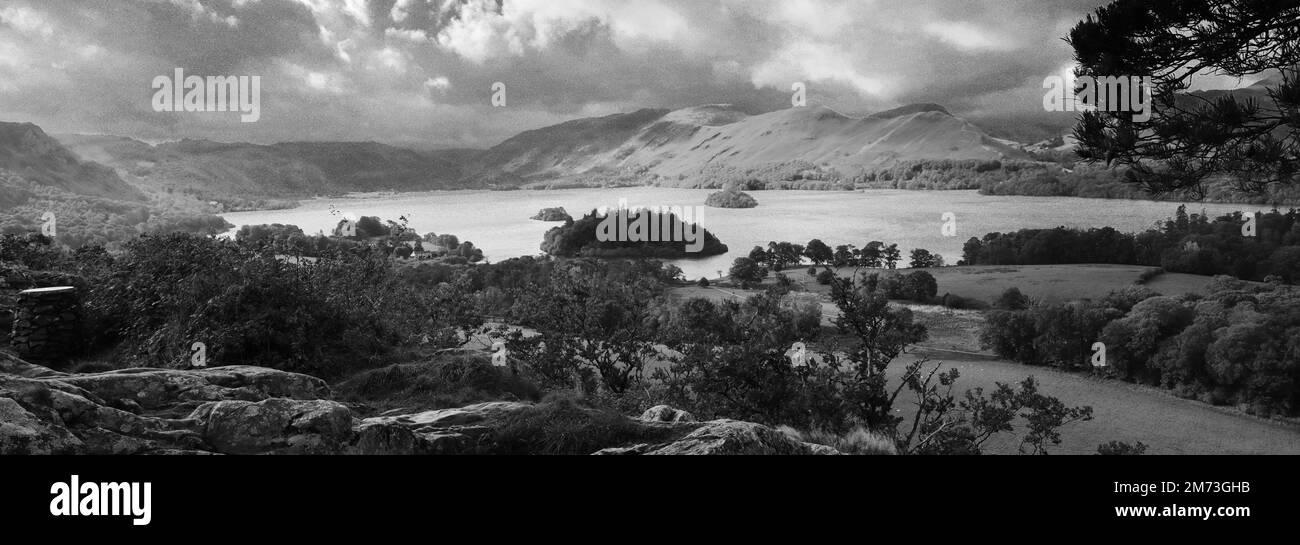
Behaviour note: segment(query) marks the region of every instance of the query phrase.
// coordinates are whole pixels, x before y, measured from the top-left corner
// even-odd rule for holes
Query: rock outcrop
[[[658,444],[640,444],[627,447],[606,448],[593,454],[599,455],[824,455],[841,453],[830,447],[801,442],[769,427],[754,423],[723,419],[703,423],[689,433],[674,441]]]
[[[332,400],[328,385],[315,377],[260,367],[236,366],[189,370],[135,369],[83,374],[60,373],[0,352],[0,454],[462,454],[492,453],[498,432],[523,414],[543,406],[530,403],[499,401],[438,410],[396,412],[360,419],[356,407]],[[805,443],[764,425],[728,420],[698,422],[690,413],[659,405],[626,422],[660,443],[601,445],[596,454],[669,454],[706,455],[761,454],[837,454],[833,449]],[[576,409],[581,418],[602,416],[594,409]]]

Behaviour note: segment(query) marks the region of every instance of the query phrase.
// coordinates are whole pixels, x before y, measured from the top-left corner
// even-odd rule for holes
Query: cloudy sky
[[[756,114],[789,106],[792,82],[805,82],[810,102],[858,115],[915,102],[935,102],[974,120],[1042,113],[1043,77],[1067,70],[1072,52],[1061,38],[1102,0],[5,0],[0,3],[0,121],[32,121],[52,132],[108,133],[158,140],[192,137],[230,141],[367,140],[423,147],[488,147],[520,131],[575,118],[631,111],[644,107],[673,108],[712,103],[734,103]],[[262,81],[262,117],[257,123],[241,123],[237,115],[154,112],[151,80],[178,67],[193,75],[258,75]],[[491,107],[492,83],[506,83],[506,108]]]

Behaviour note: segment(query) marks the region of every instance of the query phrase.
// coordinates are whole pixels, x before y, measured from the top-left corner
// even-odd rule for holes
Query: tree
[[[821,265],[825,263],[830,263],[834,257],[834,253],[831,248],[819,239],[812,239],[804,249],[803,255],[809,259],[815,265]]]
[[[898,249],[897,244],[891,244],[881,251],[881,260],[887,269],[895,269],[898,263],[901,259],[901,251]]]
[[[932,253],[925,249],[914,249],[911,253],[911,258],[909,264],[911,268],[936,268],[944,266],[944,261],[941,255]]]
[[[755,246],[747,257],[757,263],[765,265],[769,263],[770,256],[761,246]]]
[[[1188,190],[1195,196],[1204,196],[1204,181],[1226,174],[1242,190],[1262,193],[1269,184],[1295,184],[1300,178],[1300,115],[1300,86],[1296,68],[1300,63],[1300,0],[1187,0],[1171,1],[1119,0],[1099,9],[1072,29],[1067,41],[1073,46],[1080,76],[1151,76],[1152,112],[1148,120],[1136,120],[1132,112],[1109,107],[1082,113],[1075,128],[1079,155],[1087,160],[1128,166],[1129,180],[1154,193]],[[1256,86],[1262,90],[1187,94],[1192,77],[1207,75],[1245,77],[1274,73],[1279,75]]]
[[[752,259],[745,257],[735,259],[728,275],[743,288],[748,288],[761,282],[767,276],[767,269]]]
[[[357,221],[356,230],[357,236],[364,238],[383,236],[388,236],[390,232],[389,228],[383,223],[379,217],[373,216],[363,216]]]
[[[1011,287],[1004,291],[993,304],[994,308],[1001,310],[1015,311],[1028,309],[1031,302],[1028,296],[1023,295],[1021,291],[1015,287]]]
[[[540,283],[511,291],[516,300],[510,316],[536,331],[538,335],[528,336],[516,328],[505,333],[506,347],[524,366],[525,370],[549,386],[572,386],[576,381],[585,390],[596,377],[605,389],[618,395],[641,383],[645,363],[655,354],[651,313],[656,306],[653,299],[662,289],[659,279],[640,275],[627,280],[612,277],[604,265],[580,262],[567,269],[554,269],[548,278]]]
[[[901,296],[910,300],[918,302],[927,302],[935,298],[938,288],[936,279],[928,272],[921,270],[917,270],[904,276],[902,280],[902,284],[900,288]]]
[[[768,250],[769,260],[769,265],[775,270],[780,270],[790,265],[796,265],[801,261],[804,250],[803,246],[782,241],[784,242],[770,242]]]
[[[870,268],[877,268],[881,267],[882,259],[882,251],[884,244],[878,241],[872,241],[865,246],[859,253],[859,265]]]
[[[835,248],[833,256],[833,264],[838,267],[853,266],[857,266],[857,260],[855,256],[856,248],[852,245],[840,245]]]

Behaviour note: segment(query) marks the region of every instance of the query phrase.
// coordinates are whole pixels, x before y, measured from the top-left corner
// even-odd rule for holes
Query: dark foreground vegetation
[[[1025,453],[1044,453],[1059,441],[1060,427],[1090,417],[1090,409],[1069,407],[1039,392],[1033,379],[989,391],[955,392],[956,373],[924,359],[906,364],[902,380],[889,380],[885,371],[927,332],[906,309],[891,307],[884,291],[836,278],[832,298],[842,313],[836,328],[849,342],[830,352],[813,348],[820,334],[820,305],[778,287],[741,301],[717,303],[704,299],[674,301],[665,290],[679,281],[679,272],[654,261],[528,258],[479,265],[394,259],[372,245],[320,250],[318,259],[294,259],[263,239],[224,240],[184,234],[139,237],[118,254],[89,246],[71,253],[32,239],[6,238],[1,257],[14,274],[39,268],[74,276],[85,286],[86,334],[79,371],[129,367],[190,368],[192,343],[206,343],[209,367],[244,364],[309,373],[337,383],[340,397],[379,411],[385,404],[434,408],[494,400],[539,402],[535,407],[519,413],[493,437],[492,452],[583,453],[610,438],[650,440],[645,429],[626,427],[619,418],[665,403],[704,418],[734,418],[786,429],[788,434],[854,451],[949,454],[979,452],[991,436],[1015,432]],[[493,365],[461,349],[469,342],[494,343]],[[896,415],[900,403],[918,403],[919,412],[905,420]],[[791,357],[793,346],[808,349]]]

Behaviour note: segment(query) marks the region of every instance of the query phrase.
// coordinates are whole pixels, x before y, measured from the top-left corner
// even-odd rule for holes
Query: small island
[[[682,219],[673,213],[646,209],[618,209],[602,214],[595,210],[578,220],[569,220],[562,226],[554,228],[547,232],[540,249],[547,254],[558,257],[636,258],[658,258],[663,259],[707,257],[726,253],[729,248],[701,226]]]
[[[547,222],[564,222],[573,220],[570,214],[566,211],[564,207],[555,207],[551,208],[544,208],[540,210],[538,214],[529,219]]]
[[[714,193],[708,196],[705,202],[706,206],[717,208],[753,208],[758,206],[757,201],[750,195],[741,191],[735,183],[729,183],[724,186],[722,191]]]

